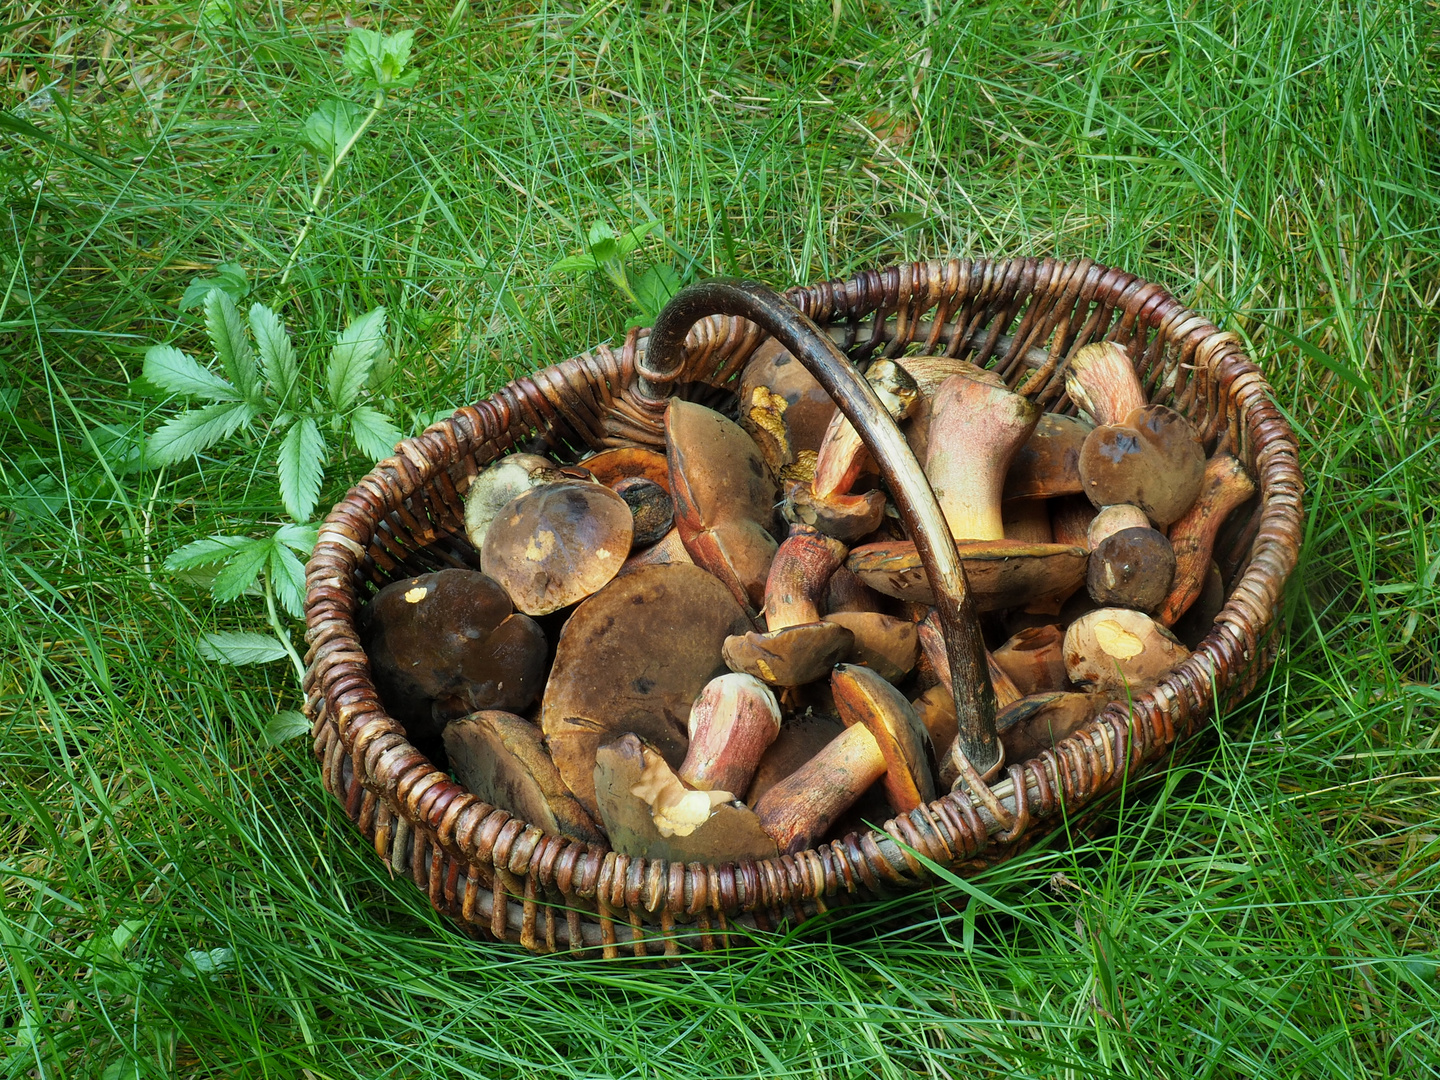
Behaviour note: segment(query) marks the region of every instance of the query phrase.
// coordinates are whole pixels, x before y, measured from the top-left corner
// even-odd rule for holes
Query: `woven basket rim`
[[[404,497],[437,483],[447,504],[459,499],[449,474],[468,451],[474,458],[505,429],[514,449],[513,425],[544,428],[558,421],[585,428],[584,410],[621,412],[648,331],[632,332],[619,352],[604,347],[522,377],[399,444],[326,517],[307,570],[307,703],[327,784],[355,821],[367,798],[433,839],[432,856],[466,862],[465,891],[482,871],[492,877],[491,932],[505,937],[513,919],[501,893],[534,899],[536,881],[550,893],[597,903],[600,912],[627,912],[638,939],[640,917],[668,922],[707,910],[736,914],[814,901],[829,889],[914,887],[930,877],[913,850],[955,866],[1023,843],[1032,826],[1065,806],[1070,813],[1123,782],[1194,728],[1194,720],[1220,701],[1234,702],[1249,691],[1268,659],[1262,649],[1299,550],[1302,488],[1297,445],[1259,370],[1245,355],[1237,338],[1185,307],[1160,285],[1086,259],[976,259],[903,264],[787,291],[786,298],[822,325],[836,325],[834,315],[869,308],[874,316],[844,317],[853,350],[882,356],[930,314],[930,345],[943,336],[945,297],[961,294],[990,351],[1020,310],[1009,347],[993,366],[1015,369],[1030,337],[1074,331],[1026,325],[1041,287],[1058,303],[1108,304],[1121,315],[1107,336],[1153,331],[1147,352],[1136,358],[1149,398],[1211,410],[1206,442],[1237,430],[1233,451],[1248,449],[1260,496],[1250,562],[1232,583],[1223,611],[1193,654],[1152,689],[1125,703],[1114,703],[1069,738],[1025,763],[1011,763],[1000,783],[944,795],[914,813],[891,818],[880,831],[850,835],[793,857],[683,868],[549,835],[462,790],[420,754],[381,706],[352,626],[360,603],[355,576],[375,545],[391,543],[381,522],[408,514]],[[743,320],[717,319],[697,326],[686,345],[696,366],[702,368],[717,345],[745,338]],[[1074,338],[1034,397],[1047,393],[1079,337]],[[426,525],[414,514],[403,526],[423,537]],[[573,395],[587,393],[597,401],[578,404]],[[1179,358],[1161,363],[1166,346]]]

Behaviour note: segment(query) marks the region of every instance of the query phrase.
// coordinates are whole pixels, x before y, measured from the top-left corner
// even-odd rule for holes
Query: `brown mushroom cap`
[[[633,523],[632,548],[644,548],[656,543],[665,537],[673,527],[673,502],[665,488],[647,477],[636,476],[619,479],[611,488],[624,500],[631,512]]]
[[[729,800],[731,793],[687,791],[659,753],[629,733],[597,749],[592,780],[601,818],[612,848],[620,854],[681,864],[696,862],[708,864],[775,858],[778,854],[775,842],[762,831],[754,812]]]
[[[1165,628],[1141,612],[1126,608],[1110,607],[1087,612],[1071,623],[1066,632],[1064,647],[1067,672],[1072,682],[1083,688],[1114,694],[1135,694],[1153,685],[1189,656],[1189,650]]]
[[[1079,454],[1092,425],[1079,418],[1044,413],[1028,440],[1017,450],[1006,475],[1003,491],[1003,499],[1041,498],[1083,492],[1079,471]]]
[[[1007,675],[1022,695],[1065,690],[1068,684],[1063,651],[1063,632],[1058,625],[1048,624],[1025,628],[1016,633],[993,652],[993,660]]]
[[[878,488],[858,494],[816,495],[810,483],[794,482],[787,486],[782,511],[786,521],[811,527],[826,535],[848,544],[867,536],[878,528],[883,520],[886,503],[885,493]]]
[[[1133,411],[1123,424],[1097,427],[1086,439],[1080,455],[1080,471],[1087,495],[1096,506],[1128,503],[1138,506],[1158,525],[1167,525],[1179,518],[1194,502],[1200,490],[1205,464],[1203,445],[1187,419],[1166,406],[1152,405]]]
[[[958,723],[953,696],[943,683],[936,683],[912,701],[912,706],[928,732],[933,747],[949,747],[957,737]]]
[[[692,703],[708,681],[725,670],[721,649],[726,638],[748,626],[748,619],[722,584],[700,568],[685,563],[650,566],[618,578],[577,607],[561,633],[542,708],[542,727],[560,774],[593,817],[599,815],[592,787],[596,747],[627,730],[639,735],[676,767],[684,760],[688,740],[686,725]]]
[[[1047,692],[1022,697],[997,713],[997,731],[1005,747],[1007,760],[1024,762],[1053,747],[1095,717],[1111,699],[1108,695],[1095,693]]]
[[[664,454],[652,449],[640,447],[613,447],[589,456],[577,464],[590,472],[600,484],[613,488],[626,479],[640,477],[653,482],[669,492],[669,477],[667,460]]]
[[[834,402],[799,360],[772,338],[767,338],[755,350],[746,364],[738,392],[741,405],[741,425],[755,437],[748,414],[754,402],[754,391],[759,387],[779,396],[784,400],[783,420],[788,447],[793,456],[805,451],[818,451],[835,408]]]
[[[481,552],[482,567],[504,588],[519,609],[531,615],[544,615],[574,603],[596,592],[615,576],[630,551],[634,523],[628,506],[614,491],[595,483],[568,480],[552,483],[526,491],[508,503],[489,528]]]
[[[886,764],[884,784],[892,806],[898,813],[906,813],[934,799],[933,780],[927,762],[928,731],[907,700],[890,683],[868,668],[843,664],[836,667],[831,678],[837,711],[847,727],[864,725],[879,745]]]
[[[1066,598],[1084,582],[1087,556],[1083,548],[1064,545],[1033,545],[1011,539],[957,544],[957,549],[978,612],[1014,607],[1044,598]],[[892,541],[853,548],[845,565],[877,593],[933,606],[934,596],[913,541]]]
[[[494,580],[474,570],[449,569],[392,583],[376,594],[360,613],[360,628],[376,687],[389,713],[404,725],[412,740],[437,736],[445,720],[479,709],[526,709],[540,694],[548,650],[544,632],[525,615],[514,615],[510,599]]]
[[[465,494],[464,517],[466,535],[477,552],[481,549],[491,523],[505,505],[522,492],[553,479],[555,467],[548,459],[534,454],[517,453],[505,456],[491,463],[474,478]]]
[[[818,621],[786,627],[765,633],[751,631],[726,638],[723,648],[724,661],[732,671],[752,675],[773,685],[786,687],[799,686],[822,677],[851,651],[855,637],[848,628],[833,622]]]
[[[442,736],[454,779],[477,797],[553,835],[561,835],[591,843],[603,843],[606,839],[595,822],[569,790],[542,744],[540,730],[531,723],[506,711],[479,711],[448,723]]]
[[[677,774],[684,783],[698,790],[721,790],[743,794],[747,790],[760,759],[779,733],[781,725],[780,707],[773,694],[765,684],[753,676],[731,672],[711,679],[692,706],[689,719],[689,748]]]
[[[1152,613],[1158,608],[1169,592],[1176,567],[1175,555],[1168,539],[1162,534],[1148,526],[1122,529],[1106,537],[1092,548],[1087,571],[1087,588],[1092,599],[1103,606],[1122,606]]]
[[[824,621],[838,624],[850,630],[854,637],[852,649],[845,659],[870,668],[889,682],[898,682],[915,667],[919,646],[916,626],[913,622],[877,612],[837,612],[826,616]]]
[[[648,548],[635,550],[623,565],[617,577],[634,571],[645,566],[677,563],[689,565],[693,565],[693,561],[685,547],[677,529],[673,528]]]

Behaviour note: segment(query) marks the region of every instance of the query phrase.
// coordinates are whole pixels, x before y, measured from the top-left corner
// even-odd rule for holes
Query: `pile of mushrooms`
[[[926,569],[862,440],[801,364],[767,338],[739,383],[738,421],[679,398],[665,408],[665,452],[626,446],[567,463],[516,452],[476,475],[465,496],[465,528],[480,569],[445,569],[388,585],[367,603],[359,620],[375,683],[390,714],[476,796],[546,830],[638,857],[708,863],[777,857],[914,809],[941,790],[978,779],[958,736],[952,665]],[[1066,390],[1080,417],[1044,413],[989,371],[943,356],[874,361],[865,375],[904,436],[949,525],[980,623],[1003,760],[1025,760],[1067,736],[1110,702],[1145,691],[1183,660],[1217,615],[1225,590],[1212,553],[1221,526],[1254,495],[1255,484],[1234,455],[1220,451],[1207,461],[1198,433],[1174,410],[1148,403],[1127,352],[1108,341],[1082,347],[1069,360]]]

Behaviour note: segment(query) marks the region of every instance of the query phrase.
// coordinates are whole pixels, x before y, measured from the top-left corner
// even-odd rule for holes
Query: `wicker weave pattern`
[[[626,443],[664,444],[657,402],[634,392],[637,364],[643,366],[645,331],[631,334],[619,352],[604,347],[521,379],[404,443],[352,489],[327,517],[307,570],[307,705],[325,785],[393,871],[409,873],[438,909],[490,935],[538,951],[600,949],[608,956],[722,947],[733,934],[929,880],[907,848],[961,872],[1011,855],[1053,822],[1164,759],[1205,717],[1244,698],[1262,672],[1284,581],[1296,563],[1302,527],[1302,485],[1294,436],[1270,400],[1268,387],[1235,338],[1188,310],[1160,286],[1088,261],[976,259],[903,265],[789,291],[787,298],[828,330],[855,361],[920,352],[960,356],[992,369],[1045,408],[1074,412],[1063,396],[1065,358],[1086,342],[1107,338],[1128,348],[1150,401],[1170,404],[1194,421],[1210,452],[1222,445],[1242,459],[1258,480],[1260,507],[1237,545],[1240,567],[1221,615],[1199,649],[1161,684],[1129,705],[1114,704],[1076,734],[1031,761],[1013,764],[993,788],[977,783],[884,824],[884,833],[855,834],[795,856],[716,867],[637,859],[544,833],[465,792],[409,744],[377,699],[355,626],[359,607],[379,583],[432,568],[476,564],[461,527],[463,493],[482,466],[516,445],[554,453]],[[670,390],[717,406],[763,335],[744,320],[717,317],[698,324],[687,341],[685,362]]]

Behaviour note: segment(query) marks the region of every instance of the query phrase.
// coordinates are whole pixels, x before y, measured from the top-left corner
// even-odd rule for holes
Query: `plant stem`
[[[321,201],[340,164],[381,111],[385,100],[385,93],[382,89],[376,93],[371,109],[346,142],[338,148],[332,160],[318,182],[303,223],[282,273],[280,285],[285,285],[311,228]]]
[[[297,675],[297,680],[303,684],[305,669],[304,662],[294,647],[289,632],[279,620],[269,573],[263,575],[264,589],[269,624],[294,664]]]

